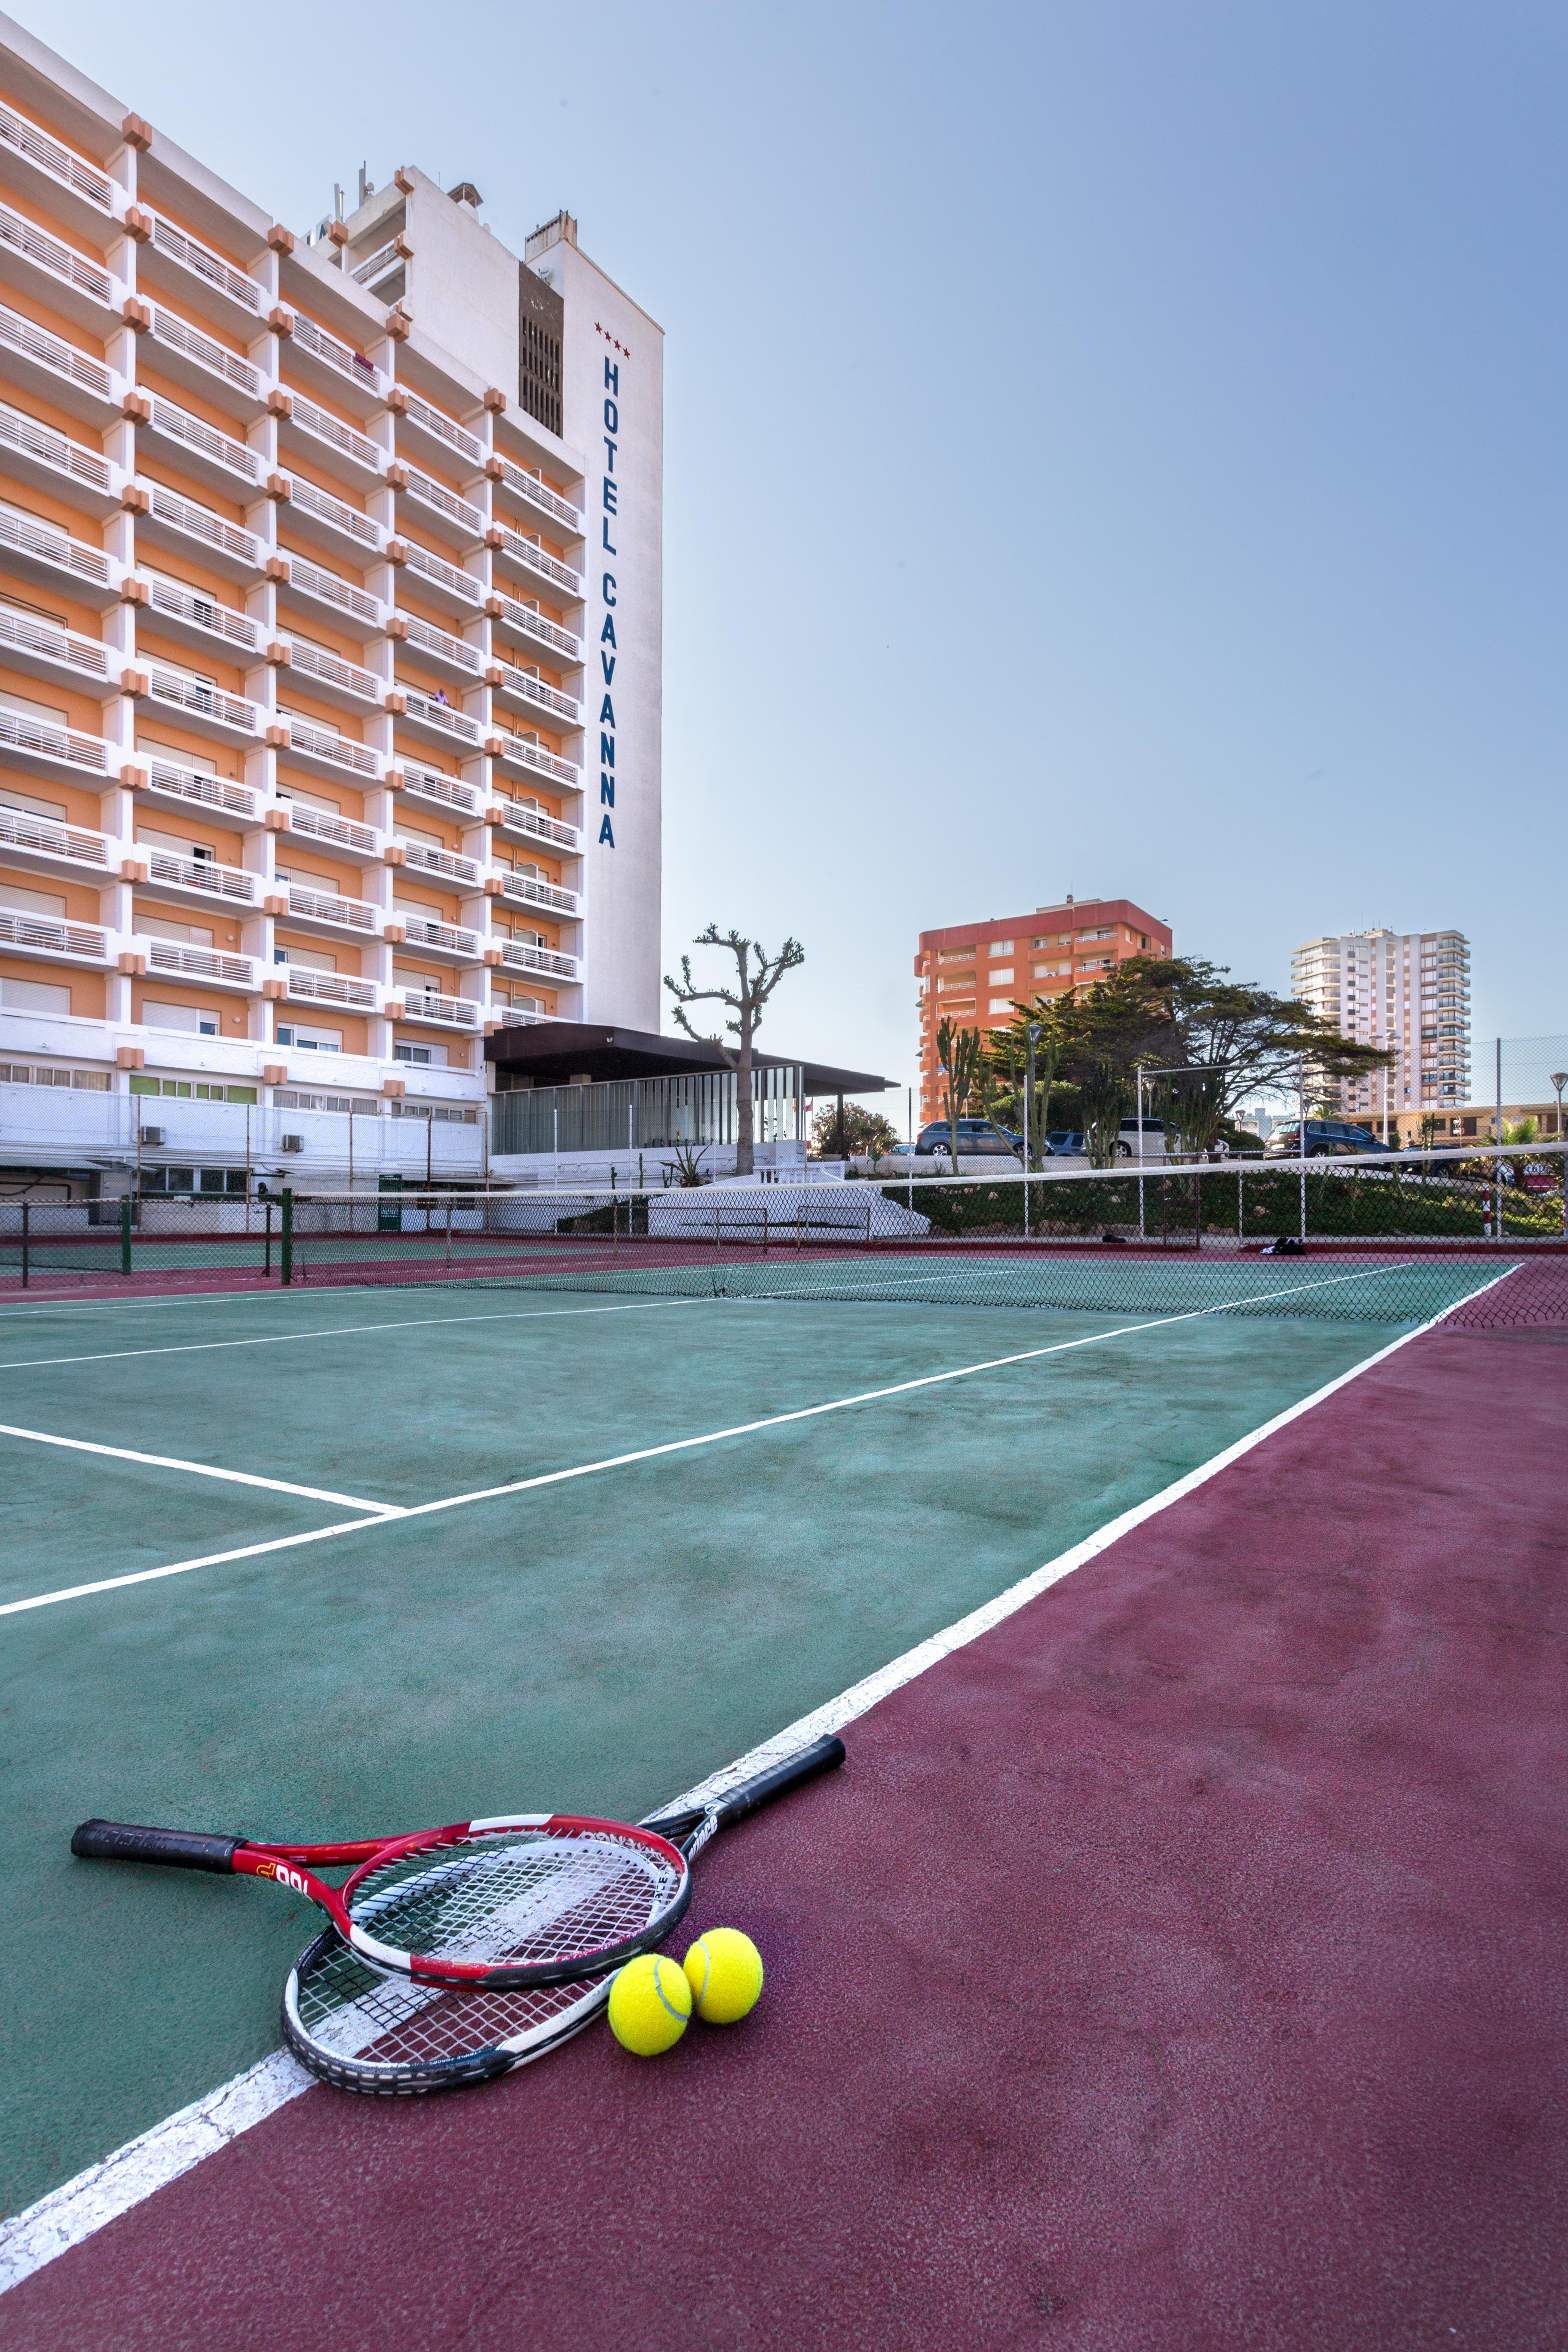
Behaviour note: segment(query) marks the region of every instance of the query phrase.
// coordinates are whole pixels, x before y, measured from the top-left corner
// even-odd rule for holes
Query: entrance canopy
[[[715,1045],[607,1024],[542,1022],[498,1030],[485,1040],[485,1053],[503,1087],[531,1083],[539,1087],[728,1072],[732,1064]],[[783,1067],[797,1072],[805,1095],[858,1095],[887,1090],[897,1082],[880,1076],[755,1051],[752,1058],[758,1072]]]

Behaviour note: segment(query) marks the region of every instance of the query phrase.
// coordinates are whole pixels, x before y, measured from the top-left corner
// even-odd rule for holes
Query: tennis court
[[[14,1988],[2,2121],[6,2210],[16,2213],[275,2051],[279,1982],[318,1923],[307,1902],[238,1883],[71,1861],[69,1831],[87,1813],[275,1837],[333,1837],[552,1802],[634,1820],[1058,1560],[1450,1309],[1459,1322],[1516,1277],[1511,1259],[1175,1265],[1040,1258],[1025,1307],[985,1263],[762,1262],[731,1254],[724,1267],[559,1262],[490,1286],[456,1275],[432,1287],[310,1286],[7,1304],[0,1313],[0,1623],[13,1796],[4,1816],[5,1964]],[[496,2088],[523,2118],[542,2066]]]

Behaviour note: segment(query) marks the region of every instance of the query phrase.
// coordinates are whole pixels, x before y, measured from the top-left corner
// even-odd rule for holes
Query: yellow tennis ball
[[[763,1988],[763,1966],[756,1945],[742,1931],[721,1927],[710,1930],[691,1946],[685,1956],[684,1970],[697,2014],[710,2024],[730,2024],[743,2019],[754,2008]]]
[[[642,1954],[625,1965],[613,1979],[608,2003],[609,2024],[617,2041],[631,2053],[645,2057],[661,2053],[672,2047],[685,2032],[692,2008],[692,1994],[685,1974],[675,1961],[660,1955]]]

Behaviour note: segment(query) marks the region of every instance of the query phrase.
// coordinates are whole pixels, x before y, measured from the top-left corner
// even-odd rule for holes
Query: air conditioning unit
[[[155,1149],[163,1147],[165,1140],[165,1129],[160,1126],[148,1126],[141,1129],[141,1141],[145,1146]]]
[[[300,1134],[284,1134],[280,1139],[280,1150],[286,1153],[299,1153],[303,1151],[305,1147],[305,1139]]]

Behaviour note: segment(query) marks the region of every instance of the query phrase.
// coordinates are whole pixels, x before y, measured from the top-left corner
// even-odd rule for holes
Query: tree
[[[950,1130],[953,1175],[958,1173],[958,1126],[978,1076],[981,1060],[981,1035],[978,1029],[955,1028],[950,1020],[944,1019],[938,1029],[939,1068],[946,1080],[944,1097]]]
[[[736,961],[736,986],[699,989],[693,982],[689,955],[681,957],[681,982],[666,974],[663,983],[676,999],[675,1024],[696,1042],[715,1044],[737,1077],[737,1174],[751,1174],[754,1165],[754,1133],[752,1087],[753,1040],[766,1004],[784,974],[804,962],[804,950],[795,938],[787,938],[776,956],[770,958],[761,944],[732,929],[721,935],[712,922],[692,944],[728,949]],[[718,1034],[703,1038],[692,1026],[684,1008],[699,1002],[718,1002],[731,1007],[735,1016],[724,1024],[739,1040],[733,1052]]]
[[[841,1129],[837,1106],[824,1104],[813,1115],[809,1139],[816,1156],[823,1159],[868,1154],[875,1160],[896,1148],[900,1140],[896,1129],[884,1114],[853,1103],[844,1105]]]

